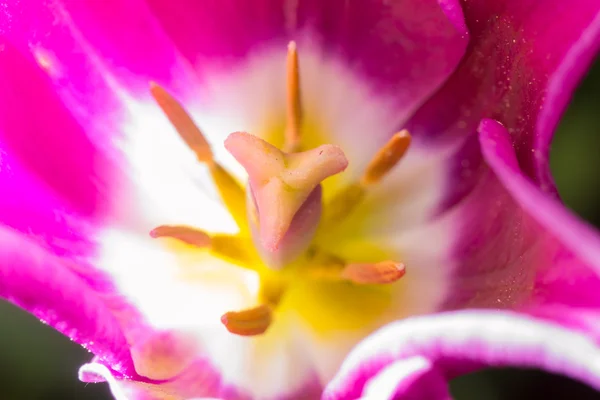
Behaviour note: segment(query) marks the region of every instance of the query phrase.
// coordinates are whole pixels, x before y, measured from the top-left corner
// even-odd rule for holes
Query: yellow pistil
[[[221,321],[228,331],[231,333],[242,336],[252,336],[259,335],[265,332],[271,324],[273,311],[271,307],[263,304],[255,307],[240,311],[231,311],[226,313],[221,317]]]
[[[150,86],[150,92],[157,103],[161,108],[184,142],[195,154],[198,160],[203,163],[208,167],[214,183],[225,205],[231,214],[242,233],[247,232],[248,229],[246,217],[245,200],[245,194],[243,189],[231,174],[230,174],[214,159],[212,150],[202,132],[181,104],[169,94],[166,90],[155,83],[151,81]]]
[[[297,151],[300,144],[300,132],[302,120],[302,114],[300,90],[299,64],[296,43],[292,41],[288,44],[287,63],[287,113],[285,137],[285,149],[289,152]]]
[[[244,132],[231,133],[224,143],[225,147],[248,173],[248,188],[247,193],[231,174],[215,161],[211,147],[201,131],[180,103],[164,89],[153,82],[150,87],[152,95],[184,142],[195,154],[198,160],[206,165],[225,204],[240,228],[240,233],[236,235],[208,233],[192,227],[164,225],[156,228],[149,233],[155,238],[168,238],[209,252],[215,256],[255,272],[261,280],[256,299],[257,306],[243,310],[226,312],[220,320],[229,332],[243,336],[256,336],[267,331],[278,308],[284,309],[291,304],[304,304],[304,297],[298,301],[297,290],[307,287],[329,297],[344,296],[361,286],[393,284],[403,277],[406,270],[402,262],[370,260],[375,253],[365,258],[368,262],[353,262],[317,249],[320,243],[313,237],[319,223],[323,234],[346,218],[368,194],[370,187],[381,182],[402,158],[410,145],[411,137],[406,130],[396,133],[375,155],[359,179],[341,190],[325,207],[326,214],[322,215],[322,181],[346,169],[348,161],[340,147],[327,144],[301,152],[302,114],[298,55],[295,42],[290,42],[287,52],[287,92],[285,142],[283,151],[260,138]],[[370,287],[360,288],[361,296],[379,296],[379,292]],[[315,306],[307,309],[321,310],[318,300]],[[287,292],[289,302],[283,304]]]

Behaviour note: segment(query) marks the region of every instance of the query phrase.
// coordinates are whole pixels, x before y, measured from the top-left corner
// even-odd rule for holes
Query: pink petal
[[[577,0],[570,2],[555,0],[540,2],[532,0],[520,1],[498,1],[477,0],[462,2],[465,18],[471,37],[471,43],[461,64],[442,89],[413,116],[407,127],[411,132],[449,139],[469,135],[475,131],[481,118],[493,118],[502,122],[510,132],[517,150],[517,155],[526,175],[533,177],[550,191],[554,190],[547,168],[549,145],[555,125],[568,102],[573,89],[593,59],[599,46],[600,2],[596,0]],[[468,173],[475,170],[475,166],[459,168],[461,172]]]
[[[184,87],[189,88],[194,79],[185,63],[142,2],[47,2],[34,0],[30,2],[9,2],[2,9],[3,50],[0,54],[0,83],[4,89],[0,94],[0,136],[7,150],[50,186],[76,210],[93,218],[103,217],[114,208],[115,190],[123,191],[122,153],[118,141],[123,139],[125,123],[131,116],[128,102],[138,94],[148,97],[148,82],[153,79],[174,90]]]
[[[98,171],[98,167],[109,164],[96,145],[87,137],[83,127],[77,122],[56,94],[55,89],[43,71],[33,61],[31,57],[26,57],[10,44],[5,44],[0,55],[0,85],[3,89],[0,93],[0,141],[5,152],[19,158],[21,163],[65,199],[66,204],[81,213],[90,216],[98,214],[108,199],[103,198],[102,188],[107,185],[106,177]]]
[[[518,164],[509,134],[503,126],[496,121],[484,120],[480,126],[480,138],[482,150],[487,162],[503,185],[519,204],[540,226],[540,235],[546,235],[543,251],[544,256],[538,264],[529,266],[536,269],[534,297],[527,306],[530,311],[549,318],[558,319],[577,328],[593,331],[596,338],[600,340],[600,326],[593,322],[593,316],[599,316],[600,300],[597,295],[600,288],[600,236],[596,230],[575,216],[554,198],[539,188],[524,175]]]
[[[72,257],[83,257],[93,252],[93,246],[85,233],[90,231],[90,227],[64,200],[48,189],[48,185],[40,181],[39,177],[27,170],[13,157],[6,152],[6,147],[0,140],[0,185],[2,192],[0,199],[0,220],[2,224],[19,232],[46,249],[50,250],[58,255]]]
[[[103,83],[96,81],[97,76],[85,76],[86,70],[93,72],[94,68],[103,67],[141,89],[147,90],[147,81],[151,79],[164,84],[175,78],[181,79],[186,76],[176,76],[185,69],[180,55],[155,20],[143,0],[118,1],[114,0],[83,2],[75,0],[61,0],[50,2],[36,0],[29,2],[9,2],[3,9],[5,16],[3,31],[8,40],[25,51],[28,47],[33,51],[40,47],[49,51],[59,65],[66,67],[76,89],[82,89],[87,82],[87,89],[94,90],[90,83]]]
[[[422,374],[431,376],[429,383],[436,384],[441,382],[434,377],[443,377],[447,380],[482,366],[514,366],[543,369],[550,372],[561,374],[580,380],[596,389],[600,389],[600,350],[594,342],[587,337],[554,324],[531,318],[517,313],[494,311],[464,311],[428,316],[416,317],[389,324],[360,343],[348,356],[337,375],[326,388],[323,398],[327,400],[340,399],[355,399],[364,394],[372,379],[379,379],[389,366],[416,357],[422,357],[430,361],[430,365],[424,364]],[[430,398],[438,400],[449,399],[444,391],[439,392],[438,397],[425,397],[432,388],[415,378],[414,374],[400,374],[397,387],[404,389],[397,392],[397,399]],[[413,384],[414,391],[407,390]]]
[[[120,326],[103,299],[97,292],[93,291],[86,281],[73,272],[75,260],[59,258],[49,253],[24,236],[4,226],[0,227],[0,296],[29,311],[41,320],[87,348],[98,356],[100,360],[113,368],[118,373],[128,375],[135,374],[128,346]]]
[[[180,375],[169,381],[150,383],[132,380],[123,379],[114,376],[113,372],[100,363],[94,362],[83,365],[79,371],[79,379],[85,382],[107,382],[110,386],[113,396],[118,400],[163,400],[167,396],[174,396],[167,398],[186,399],[197,399],[214,398],[232,400],[247,400],[251,398],[248,394],[241,392],[237,389],[223,382],[219,376],[202,360],[198,361]],[[315,381],[312,386],[303,387],[301,391],[291,395],[271,397],[278,400],[315,399],[319,398],[322,389],[319,383]]]
[[[523,174],[533,178],[542,191],[555,194],[554,187],[544,174],[547,169],[547,157],[533,145],[542,131],[548,136],[554,127],[545,118],[551,114],[555,120],[568,99],[568,94],[587,66],[598,42],[598,1],[584,1],[551,6],[528,2],[473,2],[465,3],[466,20],[473,38],[472,45],[461,65],[440,91],[416,113],[408,125],[409,131],[429,133],[438,140],[447,140],[462,146],[449,165],[448,197],[441,208],[439,219],[458,218],[458,232],[452,262],[453,287],[442,309],[454,309],[469,306],[502,307],[518,307],[527,304],[535,287],[536,298],[549,297],[558,305],[560,295],[564,304],[596,304],[593,282],[598,281],[596,273],[579,262],[568,244],[550,235],[531,210],[525,208],[499,176],[485,164],[475,132],[482,117],[495,116],[506,128]],[[572,271],[568,279],[560,279],[558,263]],[[536,272],[548,265],[552,265],[553,274]],[[564,24],[548,24],[554,18],[560,19]],[[558,84],[562,80],[566,80],[565,86]]]
[[[484,163],[476,134],[468,138],[449,164],[448,191],[461,194],[455,202],[442,207],[443,211],[429,224],[438,230],[446,226],[452,237],[448,256],[439,263],[447,272],[447,290],[440,306],[440,310],[452,310],[470,307],[513,308],[520,306],[530,298],[536,269],[547,261],[546,246],[548,238],[538,225],[510,194],[492,170]],[[464,174],[452,169],[452,165],[468,165],[472,170]]]
[[[586,29],[580,33],[580,37],[569,47],[568,43],[569,38],[562,35],[558,36],[561,49],[565,49],[566,53],[563,59],[550,76],[547,85],[545,99],[537,119],[533,149],[535,149],[534,159],[530,161],[535,172],[533,176],[540,182],[543,188],[554,187],[554,181],[551,175],[549,160],[550,147],[555,130],[564,111],[571,100],[573,92],[597,55],[600,44],[600,13],[597,12],[599,5],[599,1],[589,1],[589,6],[595,6],[596,14],[589,13],[594,18]],[[579,19],[578,23],[587,21],[590,17],[580,12],[577,5],[572,5],[570,11],[576,12]],[[556,51],[557,40],[547,40],[546,45],[551,51]],[[524,158],[520,155],[519,159]]]
[[[217,61],[236,63],[256,50],[275,45],[284,49],[288,41],[308,37],[322,49],[325,59],[338,56],[353,70],[359,73],[372,83],[373,89],[395,98],[399,122],[418,106],[454,69],[464,51],[468,36],[459,6],[456,1],[408,0],[389,2],[378,0],[359,0],[348,2],[343,0],[286,2],[278,0],[263,0],[250,3],[242,0],[232,0],[212,2],[148,0],[149,6],[183,55],[195,65],[202,75],[205,65]]]

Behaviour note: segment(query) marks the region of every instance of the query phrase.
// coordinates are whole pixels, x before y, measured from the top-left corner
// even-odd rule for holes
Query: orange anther
[[[405,275],[406,270],[404,264],[391,261],[382,261],[384,262],[372,263],[361,263],[347,264],[342,273],[343,278],[358,284],[386,284],[395,282]]]
[[[361,184],[366,185],[377,183],[399,162],[406,152],[411,142],[411,137],[408,131],[403,130],[392,136],[392,137],[377,153],[368,166],[361,179]]]
[[[175,128],[181,138],[186,144],[196,155],[200,161],[209,164],[213,162],[213,155],[210,147],[203,134],[191,117],[179,102],[163,88],[154,82],[150,82],[150,91],[153,97],[168,118],[171,123]]]
[[[150,233],[150,237],[156,238],[167,237],[176,239],[190,245],[203,248],[211,246],[211,239],[208,234],[200,230],[194,228],[183,226],[172,226],[164,225],[153,229]]]
[[[231,311],[226,313],[221,317],[221,321],[228,331],[231,333],[242,336],[253,336],[263,334],[268,328],[272,321],[272,310],[270,306],[264,305],[260,305],[255,307],[240,311]]]

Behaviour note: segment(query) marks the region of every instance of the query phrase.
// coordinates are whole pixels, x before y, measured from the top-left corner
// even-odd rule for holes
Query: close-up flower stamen
[[[322,203],[322,182],[330,176],[343,172],[349,164],[341,148],[325,143],[315,148],[300,151],[301,137],[298,61],[296,44],[292,41],[288,47],[287,63],[288,95],[285,147],[292,150],[282,151],[259,137],[243,132],[230,133],[223,145],[243,167],[248,175],[246,221],[237,221],[241,227],[250,226],[251,239],[241,230],[237,236],[219,234],[210,235],[203,231],[185,226],[160,226],[150,231],[153,238],[172,238],[193,246],[207,249],[214,255],[259,274],[270,270],[267,284],[261,280],[261,292],[265,293],[265,286],[279,286],[277,300],[240,311],[230,311],[224,314],[221,320],[229,332],[243,336],[262,335],[269,327],[285,289],[299,279],[309,279],[363,285],[390,284],[400,279],[405,273],[405,264],[389,261],[381,261],[366,263],[352,263],[330,254],[326,256],[328,263],[323,264],[323,253],[314,252],[313,238],[320,223]],[[407,151],[411,135],[404,129],[393,136],[373,157],[358,183],[341,189],[329,205],[338,218],[346,218],[358,201],[347,188],[361,187],[361,197],[367,194],[367,187],[378,183],[397,164]],[[152,82],[151,93],[184,142],[209,169],[218,168],[234,183],[228,186],[241,187],[227,171],[215,161],[208,143],[183,106],[164,89]],[[241,197],[238,191],[228,193],[221,188],[220,192],[224,202],[228,204],[227,194]],[[212,173],[216,186],[222,187],[221,181]],[[340,223],[339,219],[328,223]]]

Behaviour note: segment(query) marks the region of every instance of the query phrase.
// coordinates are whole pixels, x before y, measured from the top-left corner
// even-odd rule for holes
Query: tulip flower
[[[552,134],[573,90],[600,46],[600,1],[370,0],[294,1],[8,0],[0,10],[0,294],[93,352],[93,359],[78,371],[83,382],[108,382],[116,399],[249,399],[450,398],[447,380],[481,367],[511,365],[535,367],[568,375],[600,389],[600,354],[598,328],[600,241],[597,232],[571,214],[560,202],[547,165]]]

